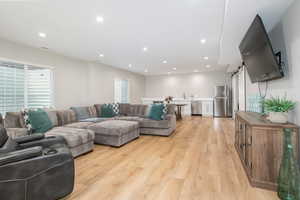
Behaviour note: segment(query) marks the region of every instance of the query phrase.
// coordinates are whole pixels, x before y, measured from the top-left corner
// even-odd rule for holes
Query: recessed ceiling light
[[[202,58],[205,60],[207,60],[210,59],[206,56]]]
[[[210,68],[212,66],[210,65],[206,65],[206,68]]]
[[[148,69],[145,69],[144,72],[147,73],[148,73]]]
[[[195,73],[199,72],[199,70],[194,70]]]
[[[97,16],[96,21],[99,23],[103,23],[104,22],[104,18],[101,16]]]
[[[165,60],[162,62],[165,64],[168,62]]]
[[[148,51],[148,47],[143,47],[143,51],[145,52]]]
[[[201,43],[204,44],[206,43],[206,39],[204,37],[202,40],[201,38]]]
[[[38,37],[44,38],[48,37],[47,36],[45,33],[41,32],[40,31],[38,35],[40,36]]]
[[[132,66],[132,64],[129,64],[128,67],[131,68]]]
[[[178,69],[176,68],[175,66],[173,69],[174,71]]]
[[[99,57],[104,57],[104,54],[99,54]]]

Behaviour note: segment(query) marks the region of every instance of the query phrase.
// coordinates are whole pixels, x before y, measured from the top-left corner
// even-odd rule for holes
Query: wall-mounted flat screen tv
[[[239,46],[240,51],[244,62],[252,83],[257,82],[261,82],[281,78],[284,76],[281,66],[280,59],[277,58],[274,52],[269,38],[262,20],[259,15],[257,15],[251,25]]]

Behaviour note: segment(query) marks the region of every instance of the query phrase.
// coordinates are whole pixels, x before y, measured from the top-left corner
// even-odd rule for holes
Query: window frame
[[[54,79],[55,81],[54,73],[55,67],[47,65],[41,64],[32,63],[24,61],[17,60],[0,57],[0,61],[5,62],[22,65],[24,66],[24,69],[29,66],[31,66],[43,69],[48,69],[50,72],[50,95],[51,107],[55,107],[56,103],[55,102],[55,94]],[[28,106],[28,102],[25,102],[28,100],[25,94],[27,93],[27,85],[26,87],[27,81],[27,73],[25,73],[24,94],[24,107],[25,109],[27,104]]]
[[[116,98],[116,81],[127,81],[128,84],[127,89],[127,101],[126,103],[130,103],[130,79],[124,78],[126,79],[122,78],[115,78],[114,81],[114,87],[113,85],[114,89],[114,102],[117,103],[124,103],[126,102],[118,102]],[[121,90],[122,92],[122,89]],[[122,98],[121,99],[122,101]]]

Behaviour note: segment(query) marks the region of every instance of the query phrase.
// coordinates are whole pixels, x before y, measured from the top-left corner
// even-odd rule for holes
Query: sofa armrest
[[[6,129],[8,136],[12,138],[13,139],[24,136],[27,136],[28,134],[28,130],[25,128],[6,128]]]
[[[165,120],[174,120],[175,119],[176,121],[176,116],[173,114],[169,114],[165,115]]]
[[[11,163],[17,162],[23,160],[29,159],[35,157],[40,156],[43,154],[42,149],[42,147],[34,147],[26,149],[17,151],[15,151],[11,152],[2,154],[0,156],[0,166],[5,165]]]
[[[33,135],[29,135],[16,138],[13,140],[19,144],[26,143],[34,141],[43,139],[45,137],[44,134],[31,134]]]
[[[176,115],[172,114],[167,114],[165,118],[165,120],[167,120],[169,124],[169,127],[173,130],[177,129],[176,128]]]

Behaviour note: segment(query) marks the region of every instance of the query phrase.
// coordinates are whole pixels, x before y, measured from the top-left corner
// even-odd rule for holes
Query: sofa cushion
[[[145,116],[146,114],[146,112],[148,105],[138,104],[134,104],[130,105],[130,107],[128,115],[131,116]]]
[[[130,104],[124,103],[120,103],[119,106],[119,115],[123,116],[127,116],[129,114],[130,110]]]
[[[88,107],[71,107],[71,109],[75,112],[77,120],[80,120],[90,118],[90,113],[89,115]]]
[[[119,116],[114,118],[116,120],[132,121],[135,121],[140,123],[141,122],[145,119],[144,118],[135,116]]]
[[[93,130],[97,135],[97,133],[107,135],[113,135],[120,136],[123,134],[129,133],[130,132],[139,128],[139,124],[140,123],[131,121],[115,120],[110,120],[94,124],[89,126],[88,129]]]
[[[171,127],[170,121],[168,120],[155,120],[149,119],[145,119],[141,121],[140,126],[142,128],[157,128],[166,129]]]
[[[74,111],[70,109],[66,110],[58,110],[57,112],[58,122],[58,126],[62,126],[73,122],[76,122],[76,115]]]
[[[112,118],[105,118],[97,117],[95,118],[90,118],[82,120],[79,121],[82,122],[91,122],[95,123],[109,120],[112,120]]]
[[[7,112],[5,116],[4,123],[4,127],[7,128],[25,128],[25,124],[22,114],[22,112]]]
[[[87,107],[88,109],[89,115],[90,117],[88,118],[95,118],[99,115],[97,115],[97,110],[95,106],[94,105],[92,106]]]
[[[70,127],[75,128],[85,129],[90,125],[94,123],[92,122],[73,122],[75,123],[71,123],[64,126],[66,127]]]
[[[91,130],[86,129],[82,129],[67,127],[56,127],[45,133],[46,136],[60,136],[64,137],[66,141],[68,146],[72,148],[89,142],[94,140],[94,138],[95,136],[93,131]]]
[[[101,109],[104,104],[97,104],[93,105],[95,106],[97,112],[97,116],[100,117],[101,117]]]
[[[51,109],[44,109],[45,111],[48,115],[48,116],[50,119],[53,126],[58,126],[58,120],[56,111]]]

